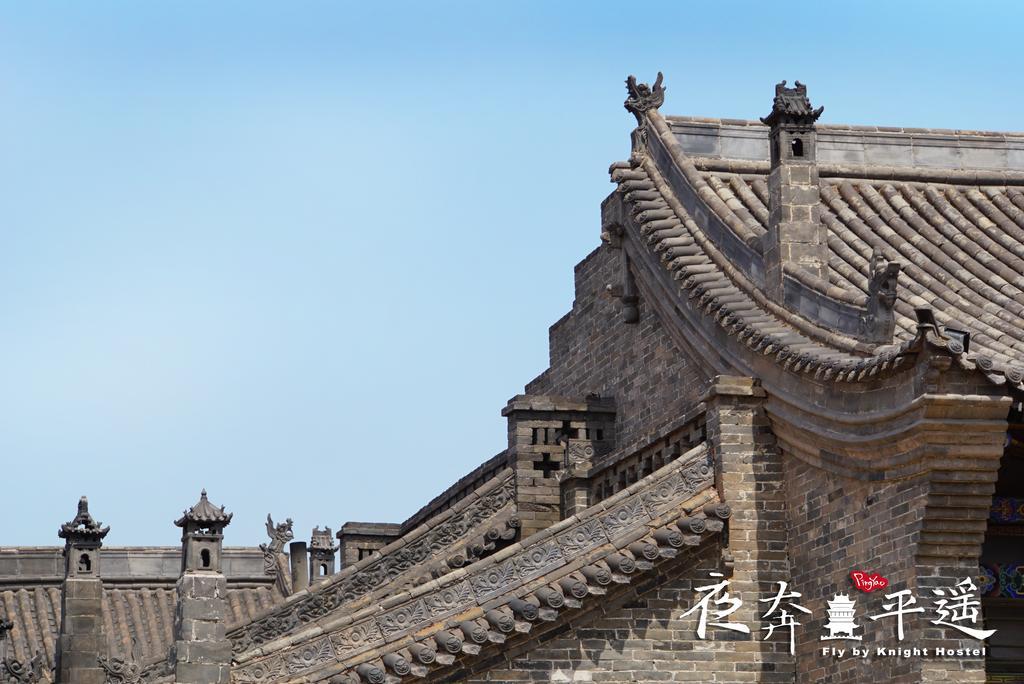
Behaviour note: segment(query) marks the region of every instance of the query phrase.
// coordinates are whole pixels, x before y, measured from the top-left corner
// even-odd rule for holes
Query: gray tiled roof
[[[755,264],[768,221],[767,190],[768,156],[767,127],[754,122],[701,119],[665,118],[650,112],[652,153],[643,159],[613,165],[611,172],[643,237],[681,285],[686,298],[756,352],[773,355],[788,368],[835,380],[856,380],[900,367],[920,340],[914,308],[931,307],[939,324],[972,332],[971,348],[961,361],[991,373],[994,381],[1020,384],[1024,366],[1024,135],[932,130],[819,127],[820,220],[827,228],[830,251],[828,297],[856,306],[865,302],[872,249],[879,248],[886,259],[901,263],[896,335],[892,345],[870,346],[827,330],[768,300],[742,257]],[[838,158],[839,141],[871,162],[864,164],[820,163],[831,154]],[[926,143],[931,146],[927,160],[921,155]]]
[[[145,658],[164,658],[173,640],[173,625],[176,601],[176,590],[171,586],[105,588],[103,604],[104,627],[110,653],[115,656],[130,653],[132,637],[137,639]],[[55,666],[55,647],[60,625],[61,598],[59,585],[41,586],[37,585],[0,591],[0,615],[14,623],[9,635],[8,656],[27,662],[37,653],[43,654],[50,667]],[[271,585],[259,587],[230,587],[227,598],[231,619],[244,622],[279,599]]]

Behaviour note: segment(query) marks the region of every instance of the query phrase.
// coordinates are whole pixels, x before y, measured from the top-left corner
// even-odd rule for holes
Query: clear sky
[[[573,265],[599,244],[599,203],[610,190],[607,165],[627,157],[632,117],[622,109],[627,73],[648,81],[664,70],[667,113],[746,118],[767,114],[776,81],[801,79],[826,122],[1006,130],[1024,129],[1021,3],[700,3],[102,2],[33,2],[0,2],[0,508],[4,521],[0,545],[56,545],[58,524],[73,517],[78,496],[88,494],[94,515],[112,527],[108,545],[176,544],[173,520],[206,486],[212,499],[235,513],[227,544],[260,543],[266,513],[293,518],[299,540],[316,524],[334,527],[348,520],[401,521],[463,474],[506,446],[501,406],[547,365],[547,328],[571,307]]]

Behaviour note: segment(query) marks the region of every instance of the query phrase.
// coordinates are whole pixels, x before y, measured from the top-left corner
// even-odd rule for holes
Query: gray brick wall
[[[673,344],[656,315],[641,296],[639,304],[639,321],[635,324],[623,324],[620,300],[607,292],[606,285],[621,283],[621,257],[617,250],[602,245],[577,265],[575,271],[575,299],[572,310],[549,329],[550,368],[526,386],[526,393],[584,397],[591,394],[614,398],[617,406],[616,438],[619,445],[630,444],[642,436],[656,431],[684,413],[700,396],[707,382],[703,375]]]
[[[792,682],[792,672],[777,672],[773,663],[760,664],[750,654],[765,647],[753,636],[720,629],[709,629],[706,640],[696,638],[696,613],[683,617],[699,595],[693,588],[706,584],[710,571],[724,571],[721,562],[721,547],[715,542],[691,554],[683,554],[669,565],[636,585],[625,585],[602,601],[597,609],[569,623],[556,623],[554,628],[536,627],[527,643],[510,650],[487,671],[455,673],[450,681],[477,683],[550,682],[596,682],[614,684],[633,682]],[[774,653],[783,647],[771,642],[766,648]]]
[[[983,642],[962,638],[957,631],[934,627],[932,587],[949,587],[965,577],[977,577],[977,560],[963,559],[963,563],[923,562],[915,558],[931,486],[926,476],[882,483],[857,480],[833,474],[793,458],[785,458],[786,499],[789,521],[793,588],[807,596],[815,614],[805,618],[796,649],[800,666],[796,682],[908,682],[931,681],[984,682],[984,661],[980,658],[959,659],[874,657],[874,647],[931,648],[979,648]],[[846,594],[856,601],[856,621],[864,641],[857,643],[842,641],[820,642],[827,616],[825,602],[836,593]],[[884,594],[909,588],[918,602],[912,607],[926,610],[905,618],[905,639],[901,642],[896,639],[894,617],[871,621],[867,615],[883,613]],[[864,593],[855,589],[848,574],[855,569],[879,573],[890,583],[886,590]],[[849,649],[850,645],[871,648],[871,658],[837,658],[820,654],[823,645]]]

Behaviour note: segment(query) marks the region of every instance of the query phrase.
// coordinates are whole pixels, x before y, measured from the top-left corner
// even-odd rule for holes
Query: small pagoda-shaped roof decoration
[[[333,544],[333,537],[331,528],[329,527],[322,531],[317,525],[312,531],[310,548],[314,550],[327,550],[332,552],[336,551],[339,547]]]
[[[61,525],[58,532],[58,536],[71,542],[93,541],[98,542],[104,538],[110,530],[110,526],[104,527],[91,516],[88,509],[88,501],[86,496],[82,496],[79,500],[77,514],[74,519]]]
[[[806,85],[796,80],[794,88],[787,88],[785,79],[776,85],[772,111],[768,116],[761,118],[761,122],[769,126],[788,123],[802,125],[811,125],[819,118],[825,107],[813,108],[808,98]]]
[[[229,523],[233,515],[232,513],[227,513],[224,506],[217,507],[208,500],[206,490],[202,489],[199,501],[189,509],[184,512],[182,517],[175,521],[175,526],[184,527],[190,523],[203,527],[214,525],[225,526]]]

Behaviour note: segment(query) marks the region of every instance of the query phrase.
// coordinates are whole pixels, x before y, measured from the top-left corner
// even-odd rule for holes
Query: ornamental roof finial
[[[212,526],[223,528],[229,523],[233,515],[232,513],[227,513],[224,506],[217,507],[208,500],[205,488],[201,491],[200,501],[184,512],[182,517],[174,522],[175,526],[184,527],[190,523],[203,527]]]
[[[799,81],[795,81],[795,88],[786,88],[787,81],[783,81],[775,86],[775,95],[771,113],[767,116],[760,119],[762,123],[771,126],[787,123],[802,125],[812,125],[819,117],[823,111],[824,107],[813,108],[808,98],[806,85]]]
[[[638,126],[642,123],[643,116],[647,111],[658,109],[664,102],[663,74],[659,70],[653,88],[645,83],[638,83],[635,76],[629,75],[626,81],[627,90],[629,94],[623,106],[637,118]]]
[[[88,509],[88,501],[86,496],[82,496],[78,503],[77,515],[72,520],[61,525],[58,532],[59,537],[68,541],[68,543],[87,541],[97,542],[103,539],[109,531],[109,526],[104,527],[91,516]]]

